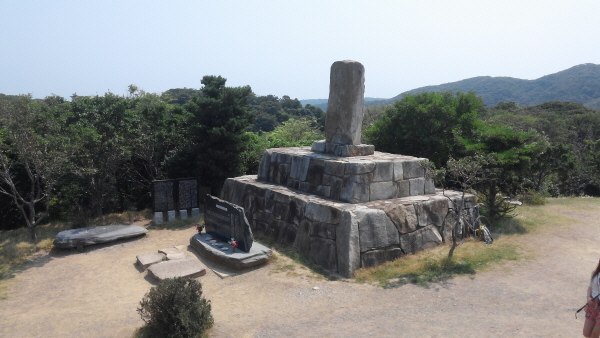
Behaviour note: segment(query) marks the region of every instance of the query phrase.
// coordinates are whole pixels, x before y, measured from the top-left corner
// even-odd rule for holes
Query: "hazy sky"
[[[600,0],[488,1],[484,0],[406,1],[332,1],[322,0],[282,1],[122,0],[116,1],[0,0],[0,93],[9,94],[31,93],[40,98],[52,93],[67,97],[74,93],[81,95],[102,95],[107,91],[123,95],[131,83],[151,93],[179,87],[201,88],[200,79],[205,75],[220,75],[228,79],[227,86],[250,85],[257,95],[287,95],[301,99],[328,98],[329,68],[334,61],[350,59],[362,62],[366,71],[366,96],[388,98],[417,87],[440,84],[483,75],[533,79],[584,63],[600,64]]]

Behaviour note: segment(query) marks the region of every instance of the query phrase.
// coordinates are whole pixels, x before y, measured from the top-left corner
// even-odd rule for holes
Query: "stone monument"
[[[265,150],[257,174],[227,179],[221,193],[222,199],[243,207],[252,228],[271,236],[280,243],[292,245],[304,256],[328,270],[350,278],[355,270],[362,267],[371,267],[451,240],[453,222],[448,215],[449,198],[457,202],[462,196],[457,192],[436,190],[432,180],[426,176],[422,163],[428,161],[424,158],[376,152],[374,146],[360,143],[361,128],[364,106],[364,67],[356,61],[342,61],[332,64],[329,101],[325,129],[326,139],[315,143],[310,147],[277,148]],[[474,205],[475,197],[468,194],[465,199],[467,207]]]

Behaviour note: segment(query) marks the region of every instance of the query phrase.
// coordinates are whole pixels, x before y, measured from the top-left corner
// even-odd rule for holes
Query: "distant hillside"
[[[450,83],[417,88],[400,94],[390,99],[365,99],[365,106],[378,105],[389,105],[401,99],[403,95],[429,91],[438,92],[449,91],[453,92],[460,91],[464,92],[475,91],[481,97],[488,106],[493,106],[500,102],[509,102],[513,101],[520,105],[536,105],[550,101],[562,101],[580,103],[590,108],[600,110],[600,65],[589,63],[575,66],[568,69],[533,80],[526,80],[508,77],[499,77],[481,76]],[[319,103],[314,105],[326,110],[328,101],[322,98]],[[312,100],[303,100],[307,102]]]
[[[498,77],[482,76],[440,85],[423,87],[411,90],[398,95],[388,100],[369,102],[369,105],[386,105],[401,99],[403,94],[413,94],[426,91],[440,92],[444,91],[459,92],[475,91],[489,107],[501,102],[508,102],[513,101],[520,105],[535,105],[550,101],[563,101],[580,103],[592,109],[600,109],[600,65],[589,63],[575,66],[566,70],[544,76],[535,80],[526,80],[508,77]]]
[[[328,99],[308,99],[306,100],[300,100],[300,101],[303,106],[307,104],[309,104],[322,109],[323,111],[327,111],[327,107]],[[388,99],[381,98],[377,98],[365,97],[365,105],[371,105],[366,103],[368,102],[379,102],[387,100]]]

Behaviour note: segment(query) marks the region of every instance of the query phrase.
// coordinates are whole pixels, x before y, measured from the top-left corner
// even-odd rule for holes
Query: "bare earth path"
[[[600,207],[569,213],[566,208],[561,213],[577,221],[571,225],[543,230],[539,236],[527,236],[527,246],[534,253],[533,258],[504,264],[489,271],[477,273],[474,277],[458,277],[426,288],[408,284],[392,290],[345,281],[328,281],[297,270],[292,275],[282,271],[280,261],[264,267],[223,279],[211,271],[199,278],[203,285],[205,297],[211,300],[215,324],[210,333],[211,337],[527,337],[580,337],[584,316],[575,319],[573,310],[584,303],[588,276],[600,257]],[[136,311],[139,302],[155,282],[134,266],[135,255],[154,252],[162,248],[187,244],[195,229],[150,231],[144,238],[90,248],[83,255],[73,251],[54,251],[40,256],[9,280],[5,299],[0,301],[0,337],[131,337],[135,329],[143,324]],[[197,257],[192,250],[187,250],[186,255]],[[215,266],[201,259],[209,268]]]

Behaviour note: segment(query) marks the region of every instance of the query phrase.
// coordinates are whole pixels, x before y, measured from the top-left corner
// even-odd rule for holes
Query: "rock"
[[[320,203],[310,202],[306,204],[305,213],[305,217],[309,219],[314,222],[330,223],[330,224],[339,222],[340,210],[337,209],[329,205]]]
[[[428,161],[425,159],[415,159],[417,160],[404,161],[403,164],[403,173],[404,179],[408,179],[415,178],[424,177],[425,173],[425,169],[421,166],[421,161]]]
[[[344,277],[351,278],[354,271],[360,267],[360,251],[359,240],[358,221],[356,216],[351,211],[343,211],[341,217],[340,223],[336,228],[336,241],[337,259],[338,273]]]
[[[415,208],[412,204],[408,205],[398,204],[392,204],[384,210],[386,214],[394,224],[396,228],[400,234],[404,234],[412,232],[416,230],[418,225],[418,220]]]
[[[186,278],[193,278],[202,276],[206,274],[206,270],[204,266],[195,259],[190,257],[182,259],[162,262],[154,264],[148,267],[149,275],[160,281],[169,278],[181,277]]]
[[[54,246],[60,248],[81,248],[84,246],[108,242],[114,241],[120,239],[129,238],[143,235],[147,233],[146,229],[142,227],[131,225],[110,225],[108,226],[103,226],[75,229],[63,231],[58,233],[54,241]]]
[[[436,198],[420,203],[415,204],[415,208],[417,215],[418,223],[420,227],[424,227],[431,224],[441,228],[444,218],[448,211],[448,205],[447,200],[443,199]]]
[[[243,252],[237,249],[233,252],[228,244],[224,242],[221,244],[229,250],[225,251],[221,250],[211,245],[209,241],[206,240],[207,234],[197,234],[191,237],[190,242],[191,247],[204,257],[219,262],[236,269],[242,269],[263,264],[268,261],[272,254],[272,250],[264,246],[257,242],[254,243],[249,252]]]
[[[136,256],[137,262],[138,265],[144,270],[146,270],[149,266],[160,262],[164,260],[166,257],[164,254],[160,253],[155,253],[153,254],[145,254]]]
[[[253,244],[253,235],[249,224],[242,207],[220,199],[210,195],[206,195],[205,200],[205,213],[204,217],[205,221],[206,232],[225,241],[229,241],[233,237],[238,244],[240,250],[248,252]]]
[[[405,254],[413,253],[424,249],[436,247],[442,243],[442,238],[439,233],[435,226],[429,224],[429,226],[404,235],[400,236],[400,246]]]
[[[404,179],[404,176],[403,171],[404,173],[403,166],[403,162],[399,161],[395,161],[394,163],[393,161],[393,169],[394,181],[400,181]]]
[[[374,267],[389,261],[392,261],[404,255],[401,249],[398,247],[382,250],[376,250],[365,252],[361,254],[361,268],[367,268]]]
[[[330,78],[330,87],[328,105],[325,126],[325,132],[326,142],[341,144],[348,144],[355,145],[360,144],[362,123],[364,111],[364,85],[365,73],[364,66],[358,62],[346,60],[334,62],[331,67]]]
[[[381,161],[376,161],[376,165],[373,174],[373,182],[392,181],[394,180],[394,167],[393,162],[385,161],[379,160]]]
[[[399,244],[399,235],[395,226],[387,216],[383,210],[373,209],[363,209],[359,210],[355,210],[354,213],[357,217],[358,223],[360,246],[360,251],[363,252],[374,249],[391,246]]]
[[[397,196],[396,186],[395,182],[391,181],[385,182],[375,182],[370,185],[370,201],[383,200],[393,198]]]
[[[424,195],[425,179],[426,178],[420,177],[422,178],[417,178],[409,179],[409,184],[410,194],[411,196],[415,196]]]
[[[167,248],[158,250],[159,254],[164,254],[168,260],[173,260],[182,259],[186,257],[184,253],[178,249],[174,247],[170,248]]]
[[[336,242],[332,240],[327,239],[318,237],[310,237],[310,243],[309,258],[317,264],[323,267],[328,270],[333,271],[337,271],[337,257]]]

